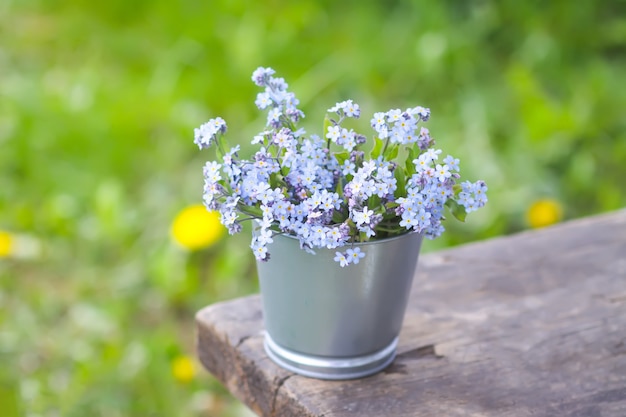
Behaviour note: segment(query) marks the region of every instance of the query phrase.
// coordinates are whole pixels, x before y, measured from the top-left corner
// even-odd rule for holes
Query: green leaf
[[[269,179],[269,184],[271,188],[275,188],[279,186],[280,184],[280,180],[277,173],[271,173]]]
[[[396,198],[398,198],[406,195],[406,175],[404,170],[399,166],[395,169],[394,176],[397,182],[397,188],[394,194]]]
[[[248,206],[242,203],[238,203],[237,205],[237,209],[244,213],[253,217],[262,218],[263,214],[262,210],[258,207],[254,206]]]
[[[377,195],[375,194],[368,198],[367,202],[367,206],[370,208],[376,209],[376,208],[381,206],[381,204],[380,197]]]
[[[371,159],[375,159],[379,157],[381,153],[384,144],[383,140],[377,137],[376,136],[374,146],[370,154],[371,158]]]
[[[462,222],[466,222],[465,221],[467,214],[464,207],[456,202],[456,201],[452,199],[448,199],[446,202],[446,206],[448,207],[455,218]]]
[[[334,224],[340,224],[344,222],[347,218],[347,213],[341,210],[335,210],[332,216],[332,220]]]
[[[333,155],[339,164],[339,165],[343,165],[344,162],[350,157],[350,153],[347,151],[343,151],[345,152],[339,152],[333,153]]]
[[[412,161],[417,158],[416,152],[414,148],[408,148],[408,152],[407,157],[405,161],[405,165],[406,173],[407,177],[412,175],[416,173],[415,165]]]
[[[336,188],[335,190],[340,197],[341,198],[343,199],[344,194],[343,189],[344,185],[342,176],[340,176],[336,186]]]
[[[399,150],[399,146],[395,144],[390,147],[388,147],[387,151],[386,151],[384,156],[387,161],[391,161],[395,159],[397,157]]]

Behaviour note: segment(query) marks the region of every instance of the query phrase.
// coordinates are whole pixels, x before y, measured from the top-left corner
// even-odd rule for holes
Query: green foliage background
[[[251,255],[240,255],[248,242],[248,236],[231,237],[202,252],[188,254],[171,244],[168,232],[173,216],[185,206],[201,201],[201,167],[209,155],[200,153],[192,142],[193,128],[219,114],[229,123],[229,140],[246,145],[265,119],[253,106],[256,88],[250,81],[251,72],[259,65],[274,67],[301,100],[308,132],[321,131],[324,111],[337,101],[352,98],[363,107],[362,133],[368,132],[369,114],[391,108],[424,105],[433,110],[429,128],[441,148],[459,158],[467,179],[484,179],[490,187],[488,206],[463,224],[448,223],[449,231],[424,249],[428,250],[523,230],[525,211],[534,200],[547,196],[560,202],[568,219],[625,207],[626,149],[626,3],[618,1],[386,1],[168,1],[6,0],[0,3],[0,229],[31,237],[42,244],[36,259],[0,259],[0,405],[12,410],[18,397],[22,413],[29,416],[157,416],[236,415],[242,412],[220,385],[204,372],[188,385],[175,381],[169,367],[174,356],[193,355],[193,313],[208,303],[257,291]]]

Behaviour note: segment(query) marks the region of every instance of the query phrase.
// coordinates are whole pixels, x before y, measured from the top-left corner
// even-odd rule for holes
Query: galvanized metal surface
[[[270,335],[266,333],[264,339],[264,349],[268,356],[276,363],[286,369],[304,376],[320,379],[335,380],[356,379],[376,373],[387,367],[395,359],[398,340],[397,336],[388,346],[374,353],[358,357],[342,358],[321,357],[301,354],[282,348],[273,341]]]
[[[356,244],[367,254],[358,264],[342,267],[333,259],[337,250],[319,249],[312,255],[300,249],[298,241],[292,237],[276,236],[269,247],[270,261],[257,263],[262,297],[265,326],[268,336],[265,346],[269,356],[282,366],[304,375],[330,379],[344,379],[360,377],[379,371],[393,360],[398,335],[401,328],[422,241],[421,234],[413,233],[385,240]]]

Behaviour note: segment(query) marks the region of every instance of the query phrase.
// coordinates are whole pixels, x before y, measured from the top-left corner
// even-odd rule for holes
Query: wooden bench
[[[199,357],[204,366],[253,411],[262,416],[384,417],[389,416],[471,416],[522,417],[529,416],[626,417],[626,210],[569,222],[553,227],[461,246],[421,257],[401,335],[397,358],[388,369],[374,376],[351,381],[323,381],[306,378],[281,369],[268,359],[263,348],[263,326],[260,297],[250,296],[209,306],[197,313]]]

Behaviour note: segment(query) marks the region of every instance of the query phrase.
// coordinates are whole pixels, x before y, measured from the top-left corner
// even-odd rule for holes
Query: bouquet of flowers
[[[335,260],[343,266],[358,262],[366,254],[354,243],[412,233],[421,233],[430,238],[438,237],[443,231],[444,206],[462,222],[467,214],[485,205],[487,187],[483,181],[460,183],[459,160],[449,155],[440,159],[442,150],[433,148],[434,142],[428,129],[421,125],[430,119],[430,109],[421,107],[374,113],[371,125],[376,134],[372,141],[341,124],[348,118],[360,118],[360,106],[349,99],[330,108],[324,124],[323,136],[309,135],[297,125],[305,114],[297,108],[299,102],[282,78],[274,77],[274,69],[259,67],[252,75],[253,82],[264,90],[258,94],[255,103],[260,110],[268,110],[266,128],[251,140],[259,149],[250,159],[240,159],[240,146],[228,148],[224,138],[228,126],[220,116],[196,128],[194,141],[201,149],[214,147],[220,162],[208,161],[204,168],[204,186],[203,201],[208,210],[219,211],[221,220],[231,234],[241,232],[243,220],[256,220],[251,246],[256,258],[262,261],[269,260],[268,246],[276,234],[287,234],[297,238],[303,250],[313,253],[316,248],[337,249]]]

